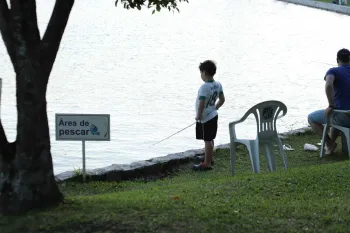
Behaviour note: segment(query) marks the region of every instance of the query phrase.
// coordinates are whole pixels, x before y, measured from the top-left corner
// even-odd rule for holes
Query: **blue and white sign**
[[[110,141],[110,114],[56,114],[56,140],[77,141],[75,140],[84,141]]]

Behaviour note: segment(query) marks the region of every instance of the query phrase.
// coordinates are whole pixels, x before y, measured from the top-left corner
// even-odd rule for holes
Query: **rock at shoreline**
[[[137,179],[141,178],[152,179],[156,177],[163,177],[170,173],[180,165],[194,160],[196,156],[204,156],[204,149],[198,149],[194,150],[190,150],[183,152],[171,154],[165,156],[153,158],[148,160],[134,162],[130,164],[113,164],[109,166],[101,168],[89,170],[86,170],[87,180],[108,181],[117,181]],[[58,174],[55,178],[57,182],[82,180],[81,171],[69,171]],[[305,127],[279,134],[279,137],[283,140],[292,135],[301,135],[312,129],[309,127]],[[230,143],[215,146],[215,149],[230,149]]]

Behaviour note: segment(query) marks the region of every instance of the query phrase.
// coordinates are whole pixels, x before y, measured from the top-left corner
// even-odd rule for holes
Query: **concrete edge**
[[[86,171],[88,181],[118,181],[140,179],[152,180],[158,178],[164,177],[170,174],[177,169],[179,165],[188,163],[200,155],[204,155],[204,149],[195,149],[193,150],[188,150],[184,152],[176,153],[160,157],[152,158],[148,160],[134,162],[130,164],[113,164],[109,166],[101,168],[89,170]],[[66,171],[55,176],[56,182],[60,183],[70,181],[82,181],[82,176],[73,171]],[[311,130],[310,126],[288,131],[284,133],[280,133],[279,135],[282,140],[288,136],[297,135],[302,135]],[[215,146],[215,149],[226,149],[230,148],[230,143]]]
[[[296,4],[319,9],[323,10],[330,11],[346,15],[350,15],[350,8],[349,6],[339,5],[331,3],[328,3],[311,0],[277,0],[275,1],[280,1],[288,3]]]

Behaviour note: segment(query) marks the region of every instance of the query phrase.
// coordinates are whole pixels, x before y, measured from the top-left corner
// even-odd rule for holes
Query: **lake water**
[[[315,61],[335,64],[335,54],[341,47],[348,47],[349,30],[345,30],[350,24],[350,17],[343,15],[271,0],[215,0],[190,0],[189,4],[180,4],[180,13],[170,13],[166,11],[152,15],[150,9],[127,11],[121,7],[115,8],[114,1],[100,1],[86,0],[77,1],[73,9],[49,83],[47,98],[55,174],[81,167],[82,147],[80,142],[55,141],[55,113],[102,113],[111,115],[111,142],[86,142],[87,169],[91,169],[116,164],[123,164],[192,149],[203,148],[203,142],[195,140],[194,126],[152,147],[150,145],[193,123],[195,115],[194,108],[196,94],[202,82],[198,70],[199,63],[206,59],[214,59],[218,65],[216,79],[222,83],[227,103],[219,110],[219,126],[216,145],[229,142],[228,123],[241,117],[253,105],[263,100],[278,99],[288,106],[288,114],[278,122],[278,131],[284,131],[305,126],[309,111],[327,106],[323,77],[329,66]],[[9,140],[15,140],[17,118],[15,96],[15,82],[14,73],[2,41],[0,41],[0,76],[3,80],[1,111],[1,118]],[[38,0],[38,14],[41,33],[46,28],[55,0]],[[255,132],[255,122],[251,119],[238,127],[238,136],[253,137]]]

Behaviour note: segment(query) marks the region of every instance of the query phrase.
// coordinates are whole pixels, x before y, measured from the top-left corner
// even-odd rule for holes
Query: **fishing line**
[[[164,139],[155,143],[151,145],[150,146],[150,147],[155,145],[163,141],[164,141],[169,138],[179,133],[188,128],[197,123],[197,121],[188,126],[180,130]],[[210,114],[211,113],[213,113],[211,112],[207,114],[204,116],[204,117]]]
[[[173,136],[190,127],[195,124],[197,123],[195,122],[190,125],[180,130],[164,139],[155,143],[151,145],[150,146],[150,147],[155,145]]]
[[[323,64],[327,65],[334,66],[334,64],[328,63],[317,61],[310,61],[310,62]]]

